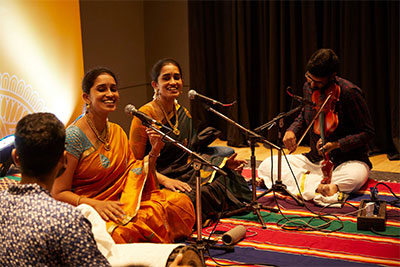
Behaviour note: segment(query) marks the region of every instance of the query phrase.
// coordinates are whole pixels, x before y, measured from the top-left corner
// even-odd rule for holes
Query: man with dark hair
[[[320,131],[312,129],[308,132],[311,151],[304,154],[291,155],[287,156],[291,169],[285,160],[282,160],[282,181],[286,184],[291,184],[287,190],[298,193],[297,187],[293,182],[292,172],[301,185],[303,196],[306,200],[312,199],[317,196],[329,197],[339,192],[350,193],[358,190],[366,182],[372,165],[368,157],[368,145],[374,136],[374,128],[363,93],[360,88],[349,81],[337,76],[339,60],[334,51],[330,49],[319,49],[311,57],[308,62],[305,75],[306,81],[303,87],[303,97],[311,102],[316,95],[322,96],[320,104],[332,93],[328,103],[332,106],[329,112],[323,113],[326,119],[329,113],[337,124],[329,128],[325,125],[324,129],[332,132]],[[298,116],[287,130],[283,138],[284,146],[292,153],[297,149],[298,141],[312,121],[318,111],[318,107],[307,106],[303,108]],[[264,180],[267,186],[271,184],[271,159],[267,159],[260,165],[259,174]],[[328,155],[334,166],[330,181],[325,182],[322,170],[323,155]],[[325,132],[325,136],[320,134]]]
[[[108,262],[98,249],[91,230],[91,224],[76,208],[69,204],[57,201],[49,195],[55,178],[63,172],[65,163],[65,127],[52,113],[35,113],[23,117],[17,124],[15,135],[15,148],[12,152],[12,156],[16,165],[20,167],[22,175],[20,184],[11,186],[8,190],[0,191],[0,266],[35,266],[39,265],[52,266],[110,266]]]

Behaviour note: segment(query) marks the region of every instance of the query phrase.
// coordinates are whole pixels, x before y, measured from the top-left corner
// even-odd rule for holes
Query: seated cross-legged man
[[[339,60],[334,51],[330,49],[319,49],[312,55],[307,64],[305,76],[306,80],[303,87],[303,97],[310,102],[315,98],[324,100],[330,95],[330,112],[325,112],[324,118],[331,114],[336,123],[329,127],[327,118],[325,124],[321,123],[324,127],[316,127],[308,132],[311,151],[306,153],[287,156],[287,161],[282,158],[282,180],[292,194],[297,194],[298,190],[293,175],[302,189],[302,194],[305,200],[313,200],[318,203],[336,202],[340,192],[349,193],[359,190],[367,180],[372,165],[368,156],[368,145],[375,135],[373,124],[363,92],[359,87],[347,80],[337,76]],[[283,143],[290,153],[294,152],[297,148],[297,142],[310,124],[317,113],[317,109],[307,105],[301,111],[297,117],[287,130],[283,138]],[[267,187],[271,187],[271,173],[272,167],[277,165],[277,157],[273,157],[272,163],[270,158],[265,159],[260,165],[258,174],[264,181]],[[277,179],[276,167],[272,178]],[[329,170],[325,166],[329,166],[333,167]]]

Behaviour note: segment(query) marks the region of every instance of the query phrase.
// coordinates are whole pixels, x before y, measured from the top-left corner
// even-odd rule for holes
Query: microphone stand
[[[280,151],[281,149],[280,147],[270,142],[263,137],[252,131],[244,127],[233,120],[217,111],[209,106],[205,106],[207,110],[212,112],[217,115],[229,122],[233,124],[240,129],[248,134],[249,141],[251,149],[251,165],[252,175],[251,179],[252,185],[252,200],[250,204],[246,203],[244,207],[234,211],[227,212],[223,215],[229,217],[239,213],[252,211],[254,215],[256,213],[261,224],[263,229],[267,229],[265,223],[261,215],[260,210],[261,208],[269,210],[274,212],[278,212],[278,210],[274,208],[270,207],[264,206],[257,202],[256,187],[256,169],[255,146],[256,142],[262,142]]]
[[[213,245],[217,242],[213,240],[211,245],[207,241],[203,240],[202,233],[202,216],[201,193],[201,181],[200,170],[204,164],[205,165],[210,167],[223,176],[227,177],[227,173],[218,167],[209,162],[205,159],[182,144],[161,131],[148,122],[146,121],[142,121],[142,124],[152,129],[161,135],[167,140],[187,153],[193,158],[193,162],[192,166],[195,171],[193,175],[195,175],[196,179],[196,216],[197,236],[196,240],[195,245],[199,252],[201,260],[203,266],[205,266],[204,252],[208,250],[208,248],[223,250],[230,252],[234,251],[234,246]]]
[[[299,206],[304,206],[304,202],[287,190],[287,186],[282,182],[281,177],[282,154],[282,150],[278,150],[278,174],[277,179],[270,189],[258,196],[258,199],[262,197],[272,191],[275,192],[280,192],[289,196],[296,201]],[[269,122],[255,129],[254,131],[259,132],[266,128],[270,128],[274,125],[276,125],[276,122],[279,121],[278,126],[278,144],[282,147],[282,140],[283,124],[284,126],[283,119],[288,116],[289,116],[298,111],[304,106],[301,105],[285,113],[284,112],[279,114]]]

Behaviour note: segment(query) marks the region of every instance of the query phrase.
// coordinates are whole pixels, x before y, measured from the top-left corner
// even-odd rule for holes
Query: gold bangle
[[[76,206],[78,206],[81,198],[83,197],[81,196],[79,196],[76,203]]]

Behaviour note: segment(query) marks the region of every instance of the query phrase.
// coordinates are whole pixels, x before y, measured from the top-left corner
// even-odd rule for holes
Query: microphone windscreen
[[[223,234],[222,239],[224,245],[232,245],[244,238],[246,234],[246,228],[242,225],[238,225],[240,226],[237,226],[227,232]]]
[[[196,91],[192,89],[193,90],[189,90],[188,93],[188,98],[192,100],[195,99],[196,95],[197,95]]]
[[[130,104],[129,104],[125,106],[125,113],[131,114],[132,112],[136,111],[136,109],[134,105]]]

